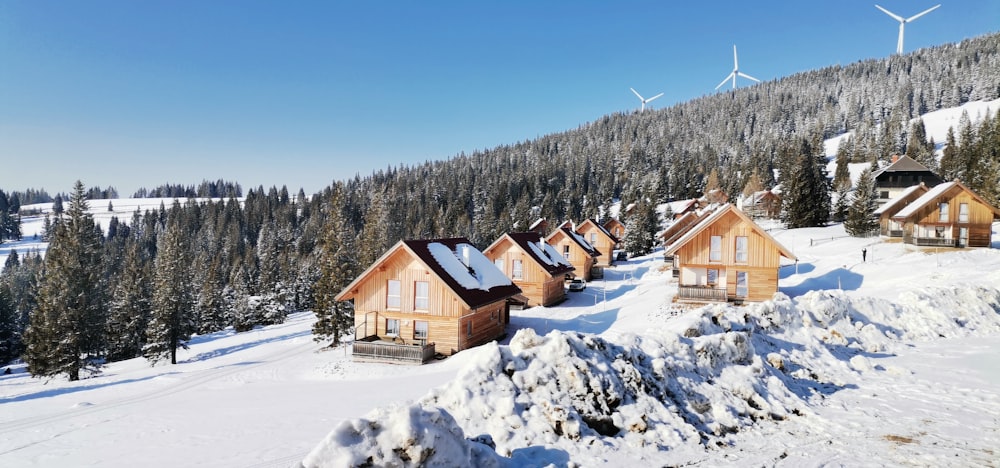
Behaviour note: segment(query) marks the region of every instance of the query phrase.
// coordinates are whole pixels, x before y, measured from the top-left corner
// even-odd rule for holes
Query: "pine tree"
[[[787,174],[782,174],[784,191],[783,210],[782,217],[788,228],[811,227],[825,225],[830,215],[831,207],[829,181],[826,177],[826,159],[819,151],[815,151],[809,142],[802,140],[798,146],[787,147],[782,150],[787,157],[794,157],[795,163]]]
[[[92,217],[89,213],[83,183],[77,180],[65,217],[57,225],[45,257],[45,272],[38,287],[37,309],[32,313],[25,339],[27,348],[23,357],[28,364],[30,372],[36,376],[47,376],[65,373],[71,381],[79,380],[81,370],[99,370],[101,363],[91,358],[103,348],[103,329],[105,306],[101,291],[101,242]]]
[[[874,214],[877,207],[877,202],[874,179],[871,170],[866,168],[859,177],[858,184],[844,224],[846,232],[851,236],[862,237],[872,234],[879,226]]]
[[[626,221],[626,230],[623,242],[623,248],[631,255],[645,255],[652,251],[655,241],[655,237],[656,233],[659,229],[659,223],[655,207],[653,204],[646,200],[640,200]]]
[[[17,316],[15,306],[10,288],[4,281],[0,281],[0,365],[4,365],[19,356],[21,352],[21,339],[20,332],[17,321]]]
[[[169,357],[171,364],[176,364],[176,352],[178,347],[186,348],[186,343],[194,329],[193,319],[194,297],[190,268],[192,256],[186,245],[179,204],[175,202],[167,221],[167,228],[157,243],[157,254],[154,264],[151,319],[146,331],[146,343],[142,354],[154,364]]]
[[[107,359],[112,362],[141,356],[145,344],[146,332],[151,314],[151,293],[149,285],[149,272],[137,241],[133,240],[128,243],[121,275],[124,280],[118,282],[113,291],[109,307],[109,315],[105,326],[107,338]]]
[[[331,346],[337,346],[342,336],[352,328],[354,323],[353,306],[350,302],[336,301],[335,296],[355,278],[360,271],[353,242],[354,237],[345,220],[343,205],[344,190],[342,185],[336,183],[330,202],[330,209],[321,240],[319,265],[320,275],[314,287],[315,306],[313,311],[317,316],[317,320],[313,327],[314,340],[321,341],[332,339]]]

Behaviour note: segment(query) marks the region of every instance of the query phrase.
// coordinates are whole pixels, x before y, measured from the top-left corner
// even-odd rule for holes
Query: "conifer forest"
[[[847,219],[861,232],[870,229],[862,213],[871,211],[871,172],[866,173],[853,206],[845,195],[853,192],[843,173],[827,174],[823,140],[853,131],[837,151],[836,161],[886,166],[893,155],[907,154],[949,180],[958,179],[995,205],[1000,204],[1000,116],[964,116],[943,142],[928,141],[918,116],[935,110],[1000,97],[1000,33],[906,54],[819,69],[752,86],[708,95],[663,109],[609,114],[568,131],[412,166],[390,167],[347,180],[335,181],[320,193],[289,192],[286,187],[248,188],[222,181],[194,186],[170,185],[136,192],[141,197],[206,197],[198,201],[174,202],[99,226],[87,212],[89,199],[116,199],[116,189],[88,189],[82,182],[53,198],[41,190],[2,186],[0,192],[0,243],[21,237],[19,221],[27,204],[52,201],[59,207],[46,222],[44,235],[51,244],[44,257],[36,252],[13,252],[0,273],[0,364],[23,358],[33,375],[83,378],[108,362],[144,356],[153,363],[172,361],[191,336],[233,327],[237,332],[281,322],[290,311],[312,310],[320,317],[314,330],[317,341],[336,341],[353,327],[350,306],[334,302],[333,296],[400,239],[464,236],[482,249],[506,232],[524,230],[535,220],[607,219],[612,203],[637,204],[635,231],[647,231],[628,247],[637,252],[650,247],[659,224],[646,222],[656,204],[699,196],[716,187],[733,199],[746,190],[782,186],[785,205],[782,217],[788,227],[814,226]]]

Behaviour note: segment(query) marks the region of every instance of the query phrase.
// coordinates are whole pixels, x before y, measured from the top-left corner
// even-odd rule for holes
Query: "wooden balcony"
[[[900,228],[900,230],[888,230],[888,237],[894,238],[903,237],[903,232]]]
[[[684,300],[719,302],[727,302],[727,292],[725,288],[719,288],[708,286],[686,286],[682,285],[678,287],[678,298]]]
[[[371,335],[354,341],[352,345],[352,357],[357,360],[397,363],[422,364],[433,358],[436,353],[434,343],[422,344],[408,344],[383,340],[377,336]]]
[[[913,244],[919,246],[953,247],[957,247],[957,239],[945,238],[937,238],[917,237],[913,237]]]

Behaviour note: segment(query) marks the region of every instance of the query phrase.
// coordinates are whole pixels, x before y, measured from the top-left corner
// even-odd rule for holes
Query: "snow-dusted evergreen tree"
[[[795,162],[787,174],[782,173],[783,185],[783,220],[788,228],[811,227],[825,225],[830,217],[831,206],[830,183],[826,176],[826,161],[821,151],[822,147],[803,139],[799,144],[787,147],[783,150],[787,157],[793,157]]]
[[[874,217],[874,213],[877,208],[877,197],[874,180],[871,169],[867,168],[860,174],[854,195],[844,225],[846,232],[852,236],[861,237],[871,235],[878,227],[878,220]]]
[[[26,348],[23,358],[28,364],[30,372],[36,376],[48,376],[65,373],[71,381],[79,380],[82,370],[98,370],[102,364],[94,357],[101,351],[105,316],[105,305],[101,287],[101,242],[92,217],[89,213],[83,183],[77,180],[64,217],[57,223],[45,257],[45,272],[38,287],[37,308],[33,313],[25,338]]]
[[[623,242],[623,248],[631,255],[645,255],[652,251],[655,244],[655,237],[659,227],[658,217],[655,209],[655,205],[644,199],[637,203],[632,212],[626,220],[626,227]]]
[[[193,258],[187,247],[180,204],[175,201],[167,221],[166,229],[157,242],[157,255],[154,265],[151,319],[146,331],[146,343],[143,349],[143,355],[154,364],[160,360],[169,359],[171,364],[176,364],[176,354],[178,346],[186,349],[186,344],[194,330],[193,311],[195,302],[192,278],[189,269]]]
[[[150,277],[147,260],[143,257],[138,242],[130,242],[127,248],[121,275],[124,279],[118,282],[112,293],[107,321],[105,325],[107,340],[107,361],[116,361],[141,356],[146,338],[146,330],[151,316],[151,300]]]
[[[360,271],[353,239],[354,235],[347,224],[344,211],[344,187],[339,183],[334,185],[329,205],[329,212],[321,240],[319,265],[320,275],[314,287],[315,304],[314,309],[317,319],[313,327],[314,340],[319,341],[333,340],[330,346],[337,346],[340,342],[341,336],[350,331],[354,324],[353,303],[334,300],[335,296],[355,278]]]
[[[4,365],[19,356],[21,351],[21,341],[20,332],[17,321],[17,316],[12,294],[9,286],[6,282],[0,281],[0,365]]]

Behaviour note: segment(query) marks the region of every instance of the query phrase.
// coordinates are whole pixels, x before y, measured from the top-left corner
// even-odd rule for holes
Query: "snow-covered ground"
[[[513,466],[674,465],[696,463],[711,465],[994,465],[1000,445],[1000,248],[947,252],[915,251],[901,244],[845,237],[840,225],[823,228],[771,231],[801,259],[780,269],[781,294],[773,302],[745,307],[678,308],[671,302],[676,290],[657,253],[618,264],[560,306],[513,312],[509,339],[423,366],[353,363],[343,348],[324,351],[310,337],[311,313],[295,314],[284,324],[237,334],[230,330],[195,338],[176,366],[152,366],[140,359],[110,364],[101,375],[75,382],[33,379],[20,366],[0,379],[0,465],[24,467],[101,466],[295,466],[303,460],[319,466],[342,466],[346,459],[364,462],[376,446],[392,456],[418,458],[430,447],[443,463]],[[466,440],[487,434],[497,450]],[[868,247],[868,262],[861,262],[860,249]]]

